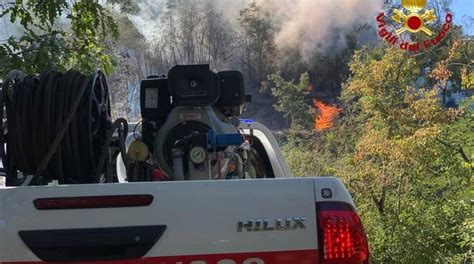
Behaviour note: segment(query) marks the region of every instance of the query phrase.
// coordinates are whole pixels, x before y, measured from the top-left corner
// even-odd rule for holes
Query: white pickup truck
[[[101,264],[115,263],[198,264],[346,264],[369,264],[369,250],[366,234],[349,193],[342,183],[335,177],[293,177],[274,137],[269,129],[256,122],[236,118],[241,112],[244,101],[243,78],[239,72],[210,72],[208,64],[174,67],[168,75],[168,80],[161,78],[148,78],[141,83],[141,104],[142,122],[118,133],[121,154],[103,170],[99,166],[95,175],[87,178],[76,170],[86,159],[95,161],[86,150],[83,158],[69,161],[68,157],[75,157],[87,141],[76,138],[81,128],[96,128],[84,126],[79,118],[73,119],[76,110],[70,110],[67,118],[50,119],[53,113],[45,102],[49,97],[30,97],[25,104],[22,96],[12,97],[8,90],[2,94],[3,103],[13,101],[7,107],[8,131],[5,151],[1,151],[6,169],[7,187],[0,187],[0,264],[17,263],[78,263]],[[46,84],[63,82],[46,81],[52,78],[68,78],[66,83],[82,77],[73,71],[61,76],[54,72],[41,75],[38,82],[26,82],[35,78],[15,79],[14,92],[57,88]],[[34,113],[54,125],[57,120],[67,120],[56,135],[56,129],[48,130],[51,136],[35,141],[37,134],[46,135],[47,126],[33,118]],[[92,82],[83,82],[81,89],[92,83],[91,93],[99,93],[104,99],[107,93],[100,74],[96,74]],[[49,173],[41,174],[41,169],[31,168],[31,157],[41,161],[40,168],[48,163],[60,141],[62,148],[48,165]],[[45,107],[47,115],[41,117],[41,111],[27,111],[31,101],[37,104],[37,108]],[[103,151],[98,160],[103,161],[108,154],[109,160],[112,152]],[[109,107],[102,103],[94,109],[106,112]],[[100,146],[106,150],[112,146],[106,139]],[[45,142],[54,138],[47,153]],[[57,91],[57,103],[65,99]],[[71,96],[78,107],[80,97]],[[112,138],[112,129],[108,129],[107,139]],[[116,166],[115,174],[110,174],[112,164]],[[69,84],[57,90],[71,89]],[[57,173],[57,181],[48,177]],[[41,184],[36,176],[44,177]],[[22,182],[17,182],[20,171]],[[90,118],[96,122],[101,118]]]
[[[257,123],[249,122],[244,124],[247,133],[251,128],[255,136],[263,144],[270,161],[273,178],[230,180],[156,182],[20,187],[0,188],[0,263],[44,263],[48,262],[127,263],[199,264],[210,263],[226,264],[301,263],[368,263],[369,254],[366,235],[349,193],[340,181],[333,177],[313,177],[295,178],[290,176],[289,170],[275,139],[269,130]]]

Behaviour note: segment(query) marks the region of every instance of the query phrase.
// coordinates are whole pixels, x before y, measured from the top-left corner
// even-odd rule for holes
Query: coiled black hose
[[[61,183],[88,183],[99,182],[101,173],[105,171],[105,160],[113,132],[118,128],[120,137],[127,133],[127,125],[125,120],[121,119],[112,125],[108,89],[104,75],[99,71],[91,76],[86,76],[76,71],[69,71],[64,74],[56,71],[47,71],[38,76],[23,76],[19,71],[13,71],[5,78],[0,101],[0,124],[3,131],[0,136],[0,144],[7,149],[0,148],[0,155],[7,175],[7,185],[18,185],[18,170],[24,175],[34,175],[29,185],[40,184],[55,180]]]

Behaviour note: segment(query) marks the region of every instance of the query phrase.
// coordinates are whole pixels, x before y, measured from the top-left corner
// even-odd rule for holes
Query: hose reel
[[[128,123],[123,119],[112,122],[108,88],[104,75],[99,71],[90,76],[86,76],[76,71],[70,71],[63,73],[56,71],[46,71],[39,75],[25,75],[18,71],[11,71],[5,78],[0,98],[0,123],[2,131],[0,135],[0,142],[4,147],[0,149],[0,155],[7,175],[7,185],[11,186],[25,184],[26,175],[30,175],[29,185],[44,184],[56,179],[60,184],[67,183],[91,183],[112,180],[109,169],[112,157],[109,146],[114,143],[113,137],[115,130],[120,139],[116,148],[124,151],[123,141],[127,133]]]

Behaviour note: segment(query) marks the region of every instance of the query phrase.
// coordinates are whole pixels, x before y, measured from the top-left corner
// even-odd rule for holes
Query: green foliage
[[[324,170],[325,162],[328,160],[324,159],[321,159],[321,155],[317,155],[315,151],[308,149],[304,147],[296,147],[289,145],[285,145],[282,149],[283,152],[293,174],[299,177],[303,176],[307,176],[324,175],[320,172]],[[318,157],[317,161],[315,161],[315,157]]]
[[[4,65],[0,70],[0,76],[4,76],[10,69],[18,69],[28,73],[35,73],[52,68],[60,70],[75,68],[84,72],[92,72],[99,67],[109,73],[112,71],[112,63],[104,48],[105,41],[109,36],[113,39],[118,36],[117,26],[114,19],[105,8],[96,1],[85,0],[72,2],[63,0],[43,1],[26,0],[7,4],[0,17],[9,16],[12,23],[19,23],[22,28],[22,34],[20,38],[10,37],[6,43],[0,44],[0,64]],[[62,28],[67,28],[64,23],[71,26],[68,30]]]
[[[307,176],[334,175],[333,164],[334,160],[330,152],[326,150],[331,148],[332,141],[328,140],[325,145],[317,145],[316,142],[321,142],[325,140],[321,138],[317,138],[317,134],[312,133],[299,127],[292,127],[288,140],[287,144],[281,147],[293,175],[300,177]],[[332,136],[328,136],[329,139]]]
[[[361,51],[356,53],[351,64],[352,77],[347,84],[343,92],[346,98],[356,98],[361,111],[367,114],[366,121],[363,125],[364,134],[359,137],[352,159],[353,170],[339,170],[340,175],[349,183],[349,187],[357,194],[356,199],[359,204],[363,205],[360,210],[367,226],[376,263],[419,263],[448,262],[465,252],[465,248],[461,247],[458,234],[463,231],[461,225],[468,216],[465,192],[469,186],[471,171],[463,165],[464,161],[455,148],[449,147],[453,143],[449,130],[462,116],[462,111],[444,108],[441,106],[437,90],[414,89],[411,85],[417,77],[419,65],[405,53],[395,49],[388,49],[380,56],[371,57],[371,51]],[[470,134],[467,130],[459,136],[464,137]]]
[[[462,78],[462,87],[466,88],[467,89],[474,89],[474,70],[468,73],[467,71],[466,71]]]
[[[453,25],[451,33],[447,35],[446,39],[442,41],[438,48],[419,54],[413,56],[417,61],[421,68],[426,69],[433,69],[431,73],[431,78],[428,83],[433,86],[443,86],[439,88],[446,88],[448,79],[455,89],[474,89],[474,40],[468,37],[463,36],[462,29],[459,25]]]
[[[289,143],[283,147],[293,173],[301,176],[336,175],[345,182],[354,198],[368,234],[373,263],[461,263],[470,249],[470,235],[468,229],[473,223],[470,213],[469,200],[473,194],[469,187],[472,183],[473,137],[472,129],[473,109],[472,97],[459,109],[444,108],[440,102],[438,90],[411,87],[419,74],[420,64],[416,59],[397,49],[383,47],[372,50],[364,49],[356,52],[350,65],[351,76],[344,85],[341,97],[343,110],[331,129],[311,135],[290,136]]]
[[[301,74],[299,82],[297,83],[293,80],[289,81],[285,81],[280,74],[273,74],[268,76],[268,80],[272,83],[273,87],[271,89],[272,94],[276,97],[277,102],[274,106],[276,110],[283,113],[286,118],[289,118],[293,127],[299,127],[308,129],[312,126],[314,118],[314,110],[308,103],[306,98],[309,93],[309,74],[306,73]]]
[[[462,103],[459,109],[462,113],[456,120],[455,122],[444,130],[441,138],[445,139],[442,143],[447,147],[451,148],[459,154],[462,158],[464,162],[463,166],[467,168],[474,169],[474,135],[473,131],[474,117],[474,96],[471,95],[467,100]]]
[[[455,51],[457,52],[455,60],[450,66],[455,67],[455,72],[461,81],[461,89],[474,89],[474,40],[465,40],[464,45],[461,44],[459,50]]]

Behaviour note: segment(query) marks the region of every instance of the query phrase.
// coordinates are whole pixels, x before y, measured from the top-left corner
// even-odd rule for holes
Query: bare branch
[[[470,163],[472,162],[468,157],[461,146],[454,146],[446,142],[439,139],[434,139],[438,142],[445,146],[455,150],[460,154],[465,162]]]

